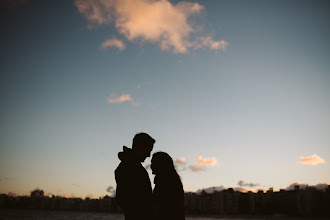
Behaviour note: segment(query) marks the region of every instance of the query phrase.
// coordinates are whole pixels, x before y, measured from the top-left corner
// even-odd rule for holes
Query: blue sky
[[[253,190],[272,187],[276,189],[285,188],[295,182],[312,185],[320,183],[330,183],[329,167],[330,153],[330,54],[329,3],[325,1],[194,1],[183,3],[179,1],[91,1],[87,0],[67,1],[6,1],[1,10],[1,36],[0,151],[0,193],[14,192],[20,195],[26,194],[38,187],[51,194],[84,197],[92,193],[94,197],[107,195],[106,188],[115,185],[113,172],[119,162],[117,155],[124,145],[130,147],[133,136],[138,132],[147,132],[156,139],[155,151],[167,151],[178,163],[185,190],[192,191],[213,186],[236,187],[241,186]],[[238,184],[239,180],[257,185],[251,188]],[[149,158],[143,165],[151,163]],[[119,2],[127,2],[125,7]]]

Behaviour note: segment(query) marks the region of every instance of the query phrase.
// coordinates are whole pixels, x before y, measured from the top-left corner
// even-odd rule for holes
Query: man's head
[[[153,149],[153,144],[154,146],[155,141],[151,136],[146,133],[139,133],[134,136],[132,146],[133,151],[135,152],[140,162],[144,162],[144,160],[148,157],[150,157],[150,154]]]

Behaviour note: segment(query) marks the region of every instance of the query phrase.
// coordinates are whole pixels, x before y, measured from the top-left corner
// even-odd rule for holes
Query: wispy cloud
[[[249,183],[245,182],[242,180],[240,180],[237,185],[241,186],[242,187],[253,187],[260,186],[260,184],[256,183]]]
[[[110,193],[111,196],[114,196],[116,192],[115,188],[113,186],[109,186],[109,188],[108,186],[106,190],[109,194]]]
[[[205,170],[205,168],[201,166],[197,165],[191,165],[188,167],[192,170],[190,171],[196,172],[200,172]]]
[[[223,40],[219,41],[213,39],[209,34],[205,34],[205,30],[195,23],[188,22],[193,15],[199,15],[204,8],[201,4],[183,1],[173,5],[169,0],[75,0],[75,4],[81,14],[87,19],[89,29],[101,25],[113,24],[121,35],[130,41],[137,41],[153,43],[158,45],[162,50],[171,51],[182,54],[188,53],[190,49],[208,48],[216,51],[220,50],[225,51],[229,43]],[[193,33],[196,37],[192,37]],[[112,42],[110,45],[114,46]]]
[[[121,51],[123,51],[126,47],[122,40],[118,39],[115,37],[112,38],[107,40],[103,42],[100,48],[101,49],[105,50],[106,49],[109,47],[116,47]]]
[[[221,191],[226,189],[222,184],[221,186],[217,186],[205,188],[197,190],[196,193],[198,193],[198,194],[202,192],[203,191],[205,191],[207,193],[212,193],[217,191]]]
[[[203,158],[202,156],[198,156],[197,158],[196,156],[195,164],[188,167],[194,172],[198,172],[203,171],[208,167],[214,167],[218,165],[218,162],[216,158],[215,157],[207,158]]]
[[[325,164],[326,162],[325,160],[316,154],[312,154],[314,155],[304,157],[302,156],[300,157],[299,162],[306,165],[311,165],[313,166],[321,164]]]
[[[207,37],[202,37],[198,39],[198,43],[195,42],[194,47],[195,49],[204,48],[208,48],[217,51],[219,50],[226,51],[226,50],[229,45],[230,44],[226,41],[225,40],[215,41],[209,36]]]
[[[175,159],[174,162],[176,169],[180,171],[186,170],[186,159],[185,157],[182,157]]]
[[[107,102],[112,104],[114,103],[118,103],[129,102],[133,105],[135,106],[139,106],[140,104],[140,103],[132,99],[131,95],[130,94],[126,94],[118,95],[114,93],[110,94],[107,98]]]
[[[183,157],[179,157],[181,158],[177,158],[175,161],[175,163],[180,164],[186,164],[186,159]]]

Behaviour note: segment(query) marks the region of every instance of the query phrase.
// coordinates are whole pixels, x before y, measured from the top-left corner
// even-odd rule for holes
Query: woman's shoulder
[[[154,181],[155,185],[167,187],[165,188],[183,188],[181,180],[179,176],[177,175],[167,174],[169,175],[158,175],[156,176]]]

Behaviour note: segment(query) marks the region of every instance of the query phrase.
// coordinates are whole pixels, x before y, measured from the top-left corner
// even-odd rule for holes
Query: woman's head
[[[177,173],[174,166],[173,160],[167,153],[163,152],[156,152],[155,154],[154,152],[151,162],[151,167],[153,174],[158,175],[156,174],[169,173]]]

